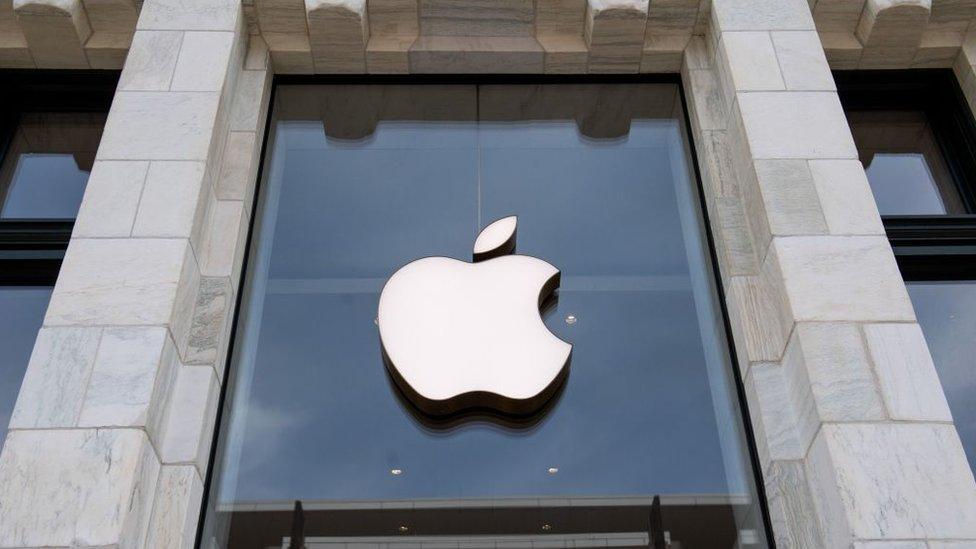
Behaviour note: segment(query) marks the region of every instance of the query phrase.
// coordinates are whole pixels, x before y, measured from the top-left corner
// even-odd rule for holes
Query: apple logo
[[[477,408],[519,416],[537,413],[558,390],[568,374],[572,345],[553,335],[543,323],[540,310],[559,286],[560,271],[551,264],[532,256],[514,255],[517,218],[512,216],[497,220],[486,227],[476,239],[472,263],[445,257],[424,257],[402,267],[388,279],[380,296],[377,318],[384,361],[395,383],[422,412],[435,416],[446,416]]]

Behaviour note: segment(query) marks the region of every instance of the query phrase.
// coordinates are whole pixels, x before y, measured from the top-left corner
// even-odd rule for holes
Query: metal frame
[[[964,215],[904,215],[883,217],[884,226],[903,276],[907,281],[976,279],[976,123],[963,93],[953,72],[947,69],[924,69],[926,70],[836,71],[834,76],[841,102],[845,110],[920,110],[926,113],[943,157],[966,211]]]
[[[108,112],[119,77],[119,71],[57,71],[35,70],[0,70],[0,163],[6,158],[21,112]],[[0,219],[0,285],[36,285],[49,286],[54,284],[73,229],[74,219]]]

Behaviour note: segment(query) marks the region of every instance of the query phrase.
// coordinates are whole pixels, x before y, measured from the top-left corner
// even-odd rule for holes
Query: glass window
[[[933,215],[966,213],[954,180],[947,167],[926,113],[920,110],[880,110],[876,111],[848,111],[847,115],[859,154],[880,211],[881,215]]]
[[[0,167],[0,219],[73,219],[77,214],[99,142],[106,117],[105,113],[68,113],[30,112],[22,114]]]
[[[958,281],[916,281],[908,283],[908,288],[918,319],[926,338],[955,423],[971,466],[976,472],[976,336],[976,280]]]
[[[302,536],[306,547],[333,547],[343,543],[484,543],[646,546],[660,534],[677,547],[764,547],[764,530],[708,255],[677,85],[330,85],[278,86],[250,256],[202,546],[244,549],[288,546],[292,536]],[[575,345],[568,380],[544,413],[519,421],[483,416],[440,421],[422,415],[400,394],[383,365],[375,320],[379,294],[387,278],[407,262],[426,256],[446,256],[470,262],[475,236],[488,223],[513,213],[519,216],[517,252],[544,259],[562,270],[558,301],[543,317],[551,332]]]
[[[10,418],[33,347],[36,335],[42,323],[51,292],[51,287],[17,286],[0,286],[0,350],[0,428],[0,448],[2,448]]]

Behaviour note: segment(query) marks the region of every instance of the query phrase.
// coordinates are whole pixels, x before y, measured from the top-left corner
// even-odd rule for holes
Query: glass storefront
[[[765,546],[765,532],[706,241],[679,88],[671,83],[633,84],[511,84],[279,85],[276,90],[260,192],[200,546],[230,548],[383,546],[388,547],[627,547],[720,548]],[[486,412],[446,418],[425,416],[397,387],[384,365],[376,321],[379,295],[388,277],[414,259],[440,255],[470,262],[475,238],[484,226],[507,215],[518,215],[517,252],[545,260],[562,271],[557,301],[542,313],[549,330],[574,346],[567,379],[547,405],[531,417],[510,417]]]

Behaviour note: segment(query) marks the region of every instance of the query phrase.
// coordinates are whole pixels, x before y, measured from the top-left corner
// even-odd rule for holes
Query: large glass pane
[[[40,328],[49,300],[51,291],[51,287],[0,286],[0,363],[0,447],[2,447],[6,431],[27,366],[37,333]]]
[[[976,336],[976,281],[939,281],[935,282],[908,282],[908,289],[919,321],[927,341],[951,411],[971,467],[976,471]]]
[[[674,547],[754,547],[766,544],[704,237],[677,87],[669,84],[627,85],[395,86],[278,86],[257,225],[247,277],[204,532],[204,547],[286,547],[300,531],[306,547],[335,547],[345,543],[406,544],[510,543],[514,545],[648,546],[655,534],[667,535]],[[568,380],[546,411],[522,422],[483,416],[441,421],[422,415],[397,389],[383,365],[375,320],[379,294],[387,278],[406,263],[428,255],[470,261],[475,237],[491,220],[518,214],[518,252],[547,260],[562,271],[558,302],[544,317],[551,332],[575,345]]]
[[[92,166],[105,120],[105,113],[23,113],[0,168],[0,219],[73,219],[77,214]]]
[[[933,215],[966,213],[952,176],[947,168],[925,111],[896,110],[892,111],[848,111],[847,115],[859,154],[881,215]]]

